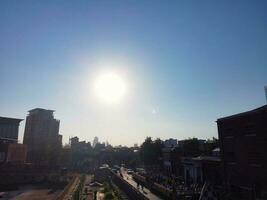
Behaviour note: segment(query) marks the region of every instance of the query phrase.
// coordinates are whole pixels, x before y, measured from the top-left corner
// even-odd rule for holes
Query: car
[[[127,174],[131,174],[130,175],[134,173],[134,171],[130,169],[128,169],[127,172]]]
[[[136,171],[141,174],[146,174],[146,172],[144,168],[136,168]]]
[[[0,198],[4,198],[8,196],[8,193],[4,192],[0,192]]]
[[[120,170],[120,166],[116,165],[115,165],[112,167],[118,170]]]

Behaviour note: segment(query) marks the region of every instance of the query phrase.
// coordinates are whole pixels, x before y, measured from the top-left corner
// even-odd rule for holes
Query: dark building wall
[[[62,138],[59,134],[59,120],[54,119],[53,110],[49,110],[37,108],[36,109],[30,110],[26,120],[25,130],[24,135],[24,139],[23,143],[27,145],[28,152],[27,153],[27,161],[39,164],[43,163],[47,164],[51,160],[55,161],[58,153],[61,146],[61,142]]]
[[[253,199],[257,196],[260,197],[264,196],[267,191],[267,139],[267,106],[263,106],[263,107],[247,112],[219,119],[217,120],[220,148],[221,148],[225,183],[228,187],[233,189],[235,193],[241,197],[239,198],[249,199]]]
[[[22,144],[12,143],[3,143],[5,144],[0,144],[0,163],[24,163],[26,159],[26,146]]]
[[[22,119],[9,118],[5,117],[0,117],[0,139],[5,139],[18,140],[18,130],[20,121],[22,121]]]

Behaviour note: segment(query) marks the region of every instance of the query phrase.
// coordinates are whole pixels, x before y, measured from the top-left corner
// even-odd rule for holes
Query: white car
[[[134,171],[130,169],[128,171],[127,169],[127,174],[131,174],[129,175],[133,174]]]

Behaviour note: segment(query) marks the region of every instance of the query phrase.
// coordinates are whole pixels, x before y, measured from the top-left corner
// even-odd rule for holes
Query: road
[[[80,180],[79,176],[75,175],[73,183],[71,183],[71,185],[67,192],[62,199],[65,200],[71,200],[73,197],[74,193],[76,190],[79,184]]]
[[[149,188],[143,187],[143,189],[141,189],[141,185],[138,189],[137,184],[134,180],[131,175],[127,174],[126,170],[123,168],[121,168],[121,172],[123,176],[123,179],[126,181],[141,192],[147,197],[151,200],[163,200],[163,199],[157,196],[148,189]]]
[[[89,184],[91,183],[92,179],[92,175],[87,175],[86,174],[84,183],[83,188],[80,195],[81,199],[92,200],[93,200],[93,193],[88,191],[90,190],[90,188]]]

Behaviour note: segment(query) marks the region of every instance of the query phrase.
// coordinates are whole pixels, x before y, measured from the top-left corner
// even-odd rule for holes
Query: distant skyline
[[[136,143],[140,144],[148,136],[164,139],[172,138],[183,139],[190,137],[206,138],[217,137],[217,127],[215,122],[218,118],[249,110],[266,104],[264,88],[267,83],[267,1],[259,0],[215,1],[211,0],[197,1],[114,1],[8,1],[2,0],[0,4],[0,116],[25,119],[20,125],[19,138],[22,142],[27,111],[37,107],[55,110],[55,118],[60,120],[60,132],[63,136],[63,143],[67,143],[70,136],[78,136],[81,140],[92,141],[96,135],[100,141],[107,141],[113,145],[125,145],[132,146]],[[101,102],[93,92],[93,85],[97,78],[107,72],[118,74],[125,82],[125,96],[118,104],[110,105]]]

